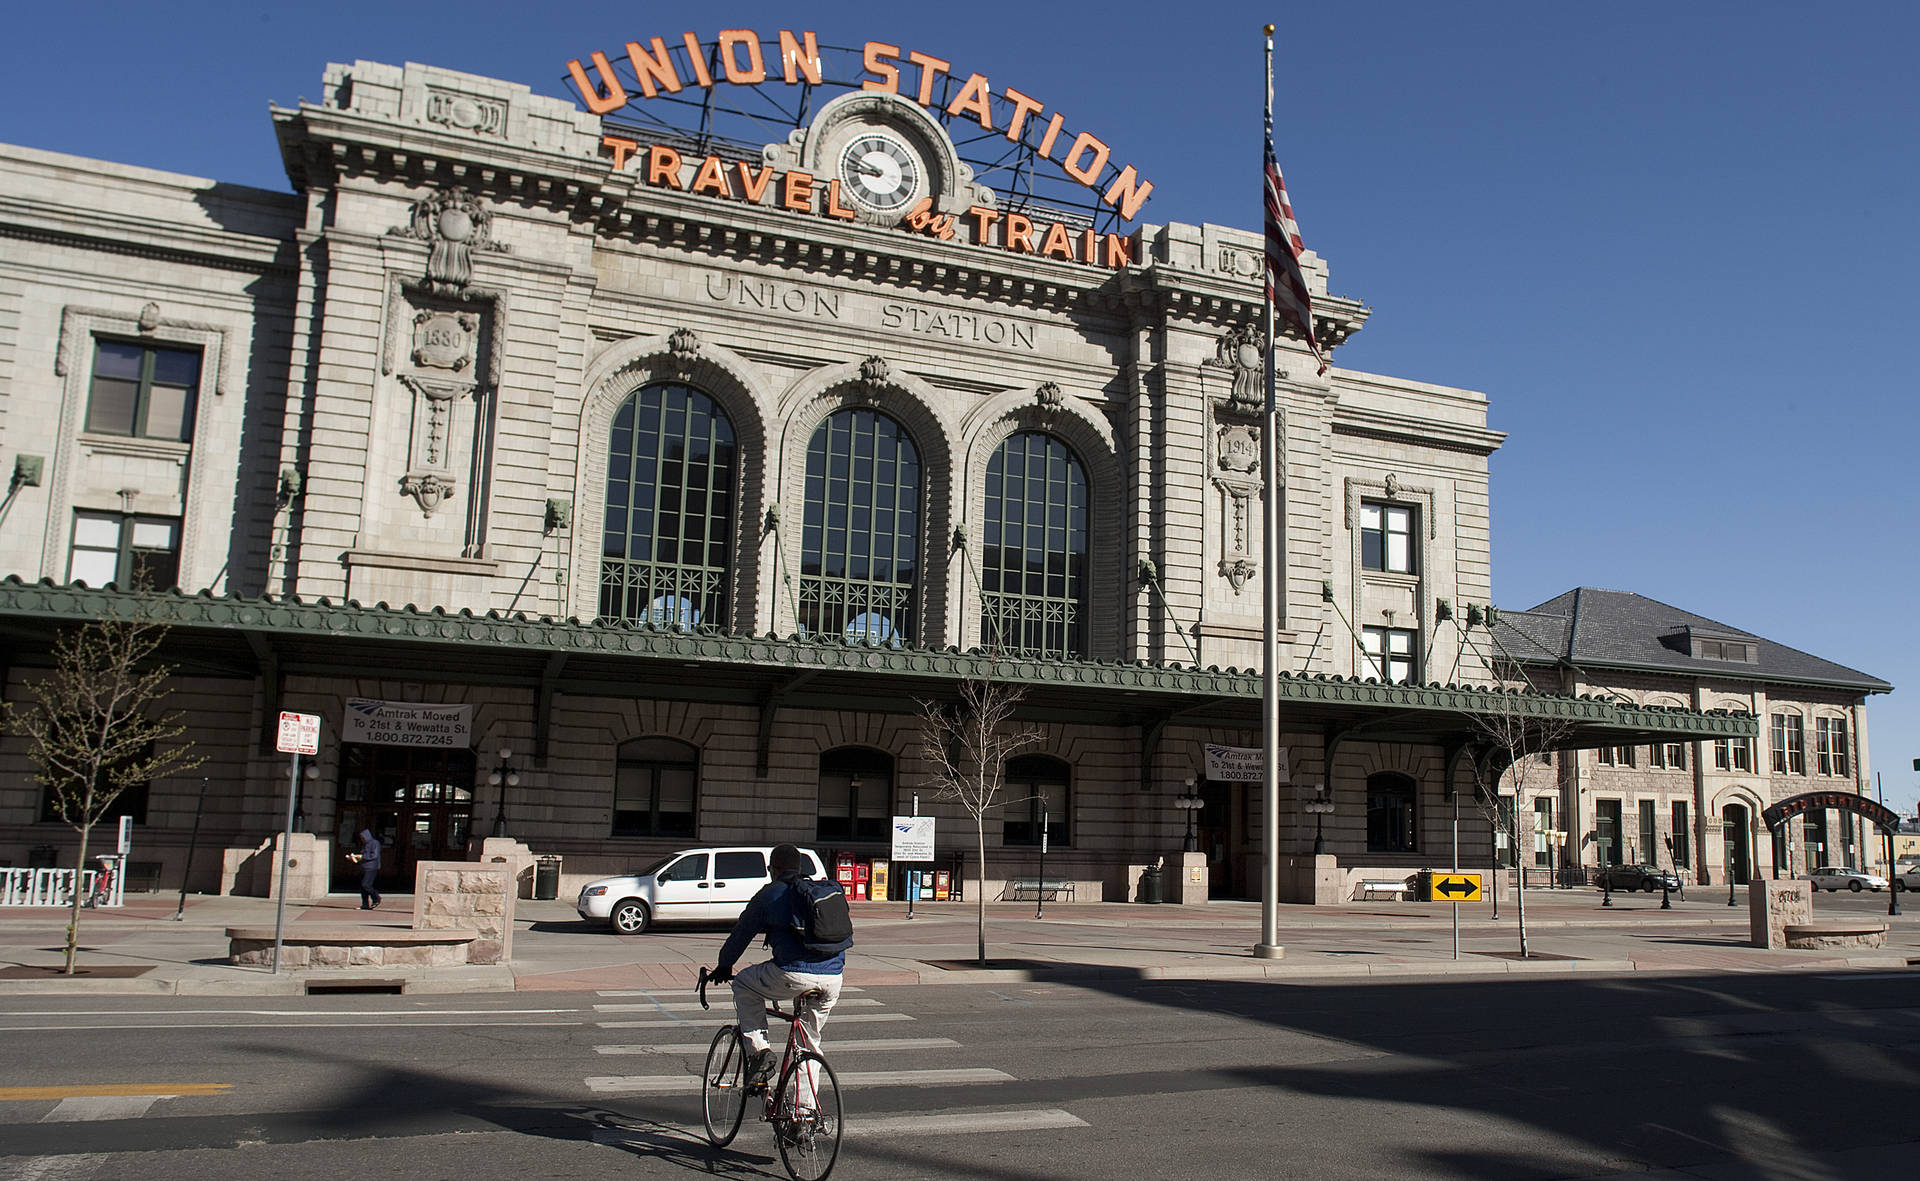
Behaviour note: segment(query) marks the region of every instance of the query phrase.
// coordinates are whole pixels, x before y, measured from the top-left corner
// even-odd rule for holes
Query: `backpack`
[[[853,923],[844,890],[837,881],[827,879],[797,878],[789,884],[794,903],[792,928],[808,952],[825,957],[843,952],[853,945]]]

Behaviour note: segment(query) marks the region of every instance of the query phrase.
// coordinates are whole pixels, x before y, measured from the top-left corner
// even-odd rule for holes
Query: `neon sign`
[[[1009,85],[996,93],[985,75],[970,72],[945,107],[936,105],[933,88],[942,76],[958,79],[948,60],[883,42],[864,43],[862,89],[904,95],[926,108],[942,110],[951,117],[972,117],[986,132],[1000,131],[1010,142],[1021,143],[1030,122],[1036,127],[1045,119],[1037,150],[1128,221],[1133,221],[1153,190],[1152,182],[1142,179],[1133,165],[1116,166],[1115,178],[1102,190],[1099,185],[1111,158],[1111,146],[1090,132],[1077,132],[1064,145],[1066,116]],[[687,31],[679,38],[687,51],[689,77],[683,77],[664,37],[627,42],[624,49],[642,98],[654,98],[664,91],[673,95],[690,86],[709,90],[720,82],[757,86],[777,78],[788,84],[824,84],[815,32],[778,31],[776,60],[770,64],[758,33],[747,29],[720,30],[714,45],[712,68],[696,34]],[[570,60],[566,67],[590,113],[604,116],[633,100],[606,53],[594,50],[586,61]],[[992,100],[997,97],[1012,110],[997,126]]]

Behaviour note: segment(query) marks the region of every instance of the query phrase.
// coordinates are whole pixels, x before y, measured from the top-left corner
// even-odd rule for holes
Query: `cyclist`
[[[767,1084],[778,1065],[778,1056],[768,1043],[766,1001],[791,999],[815,991],[820,999],[797,1009],[809,1042],[817,1050],[821,1044],[821,1030],[839,997],[848,939],[831,950],[808,949],[797,909],[804,902],[793,885],[806,876],[806,864],[798,847],[786,843],[773,848],[769,860],[772,880],[754,895],[722,947],[710,978],[717,983],[731,981],[740,1030],[751,1051],[746,1082],[751,1086]],[[734,965],[756,935],[763,934],[772,953],[770,960],[733,972]]]

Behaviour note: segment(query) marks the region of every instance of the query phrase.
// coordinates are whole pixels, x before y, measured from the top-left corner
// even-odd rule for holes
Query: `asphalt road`
[[[1183,982],[850,989],[828,1030],[828,1052],[844,1079],[849,1134],[836,1177],[897,1178],[1574,1178],[1673,1170],[1672,1176],[1798,1178],[1908,1174],[1912,1158],[1920,1004],[1911,973],[1428,979],[1358,983]],[[710,1150],[698,1132],[697,1065],[721,1013],[702,1014],[687,994],[580,993],[438,997],[348,996],[276,999],[10,997],[0,1009],[0,1176],[36,1179],[264,1177],[648,1178],[784,1176],[767,1128],[751,1122],[729,1150]]]

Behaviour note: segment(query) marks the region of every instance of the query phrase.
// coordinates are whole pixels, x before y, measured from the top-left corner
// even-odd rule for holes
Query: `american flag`
[[[1266,116],[1264,196],[1265,214],[1266,295],[1280,314],[1300,328],[1307,344],[1319,362],[1319,372],[1324,375],[1329,367],[1314,335],[1311,298],[1300,260],[1305,248],[1288,197],[1284,181],[1274,151],[1270,98]]]

